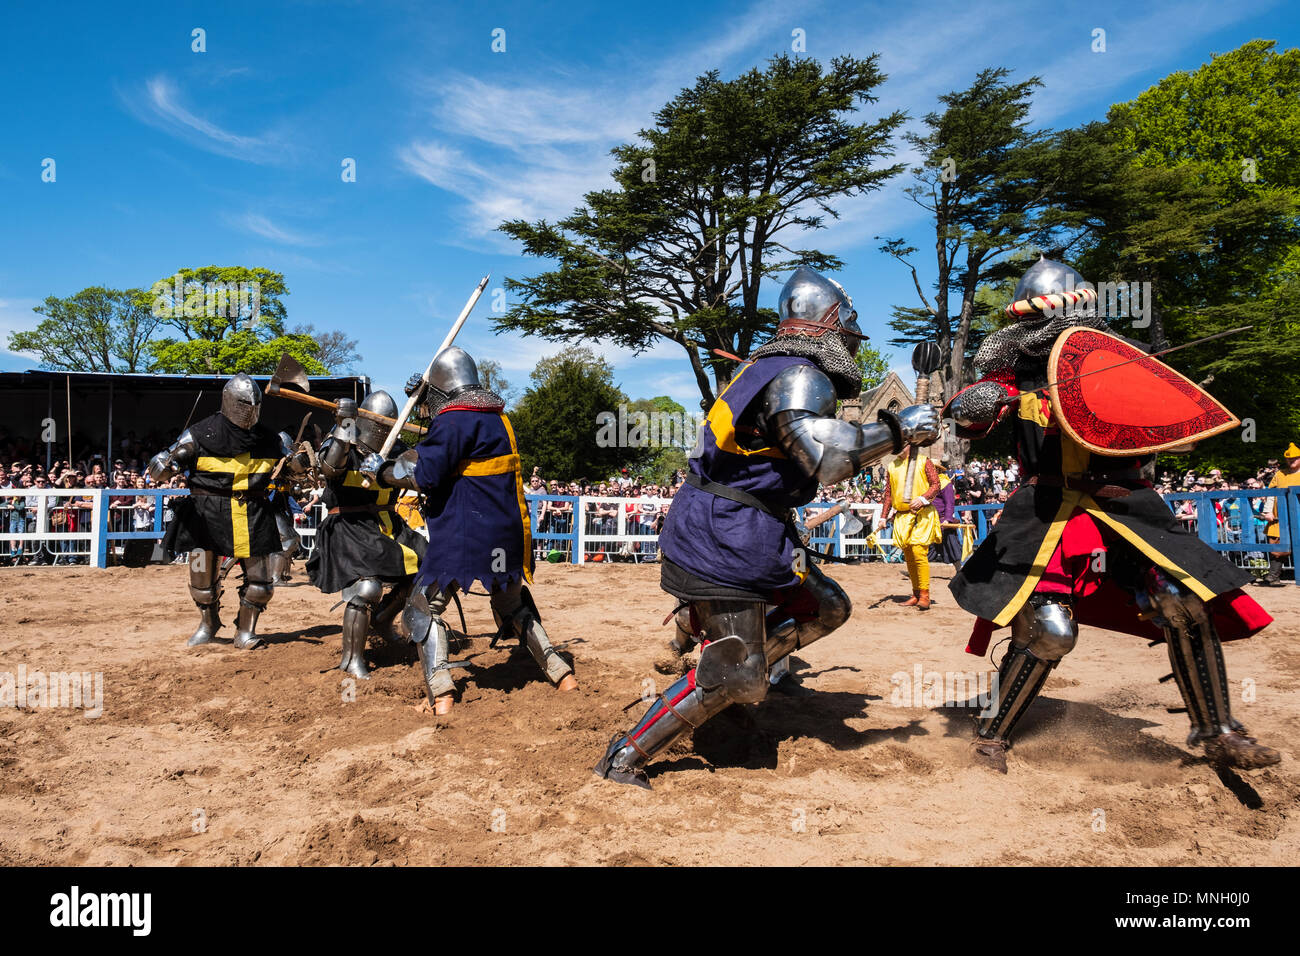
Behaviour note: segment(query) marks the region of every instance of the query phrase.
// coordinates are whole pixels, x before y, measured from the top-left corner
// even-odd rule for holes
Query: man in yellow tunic
[[[1284,462],[1282,467],[1275,473],[1268,486],[1271,490],[1300,486],[1300,448],[1293,441],[1284,453]],[[1288,552],[1270,553],[1268,574],[1257,582],[1267,586],[1278,586],[1282,584],[1283,561]],[[1280,541],[1280,528],[1277,505],[1275,499],[1268,503],[1268,510],[1270,521],[1266,529],[1266,537],[1271,542]]]
[[[918,454],[911,488],[906,488],[910,460],[908,454],[902,454],[888,466],[884,495],[884,505],[880,520],[881,528],[894,514],[892,530],[894,544],[903,551],[913,592],[911,599],[903,602],[904,606],[914,606],[921,610],[930,609],[930,578],[928,554],[930,546],[941,541],[942,533],[939,515],[932,503],[940,490],[939,476],[933,461],[926,456]]]

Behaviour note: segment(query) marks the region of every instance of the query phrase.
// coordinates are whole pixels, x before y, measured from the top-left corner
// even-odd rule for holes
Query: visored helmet
[[[250,429],[259,421],[262,392],[250,376],[241,372],[230,378],[225,385],[222,392],[221,412],[224,417],[239,428]]]
[[[381,449],[392,427],[359,415],[355,419],[357,444],[368,452],[377,452]],[[367,395],[359,404],[358,408],[376,413],[395,420],[400,411],[393,398],[386,391],[376,390]]]

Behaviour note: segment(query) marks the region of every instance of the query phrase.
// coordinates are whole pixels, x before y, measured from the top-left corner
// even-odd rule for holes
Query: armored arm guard
[[[324,440],[317,455],[317,459],[322,475],[328,480],[339,477],[347,471],[351,443],[332,435]]]
[[[377,453],[369,455],[363,462],[361,468],[363,473],[375,475],[378,481],[386,486],[420,491],[415,479],[415,473],[418,454],[415,449],[408,449],[396,458],[388,461],[383,460]]]
[[[759,424],[774,444],[819,482],[830,485],[856,474],[861,468],[889,452],[899,453],[905,444],[935,434],[934,411],[927,406],[912,406],[899,416],[881,410],[878,422],[859,425],[835,418],[836,394],[830,379],[816,368],[798,364],[784,370],[773,379],[764,392],[764,405]]]
[[[150,479],[156,484],[169,479],[180,471],[188,469],[197,460],[199,453],[198,442],[187,428],[170,447],[154,456],[148,463],[147,470]]]
[[[953,418],[960,438],[977,438],[986,436],[1006,413],[1008,400],[1019,394],[1014,384],[1014,378],[1008,371],[1004,373],[994,373],[958,392],[944,409],[944,416]]]
[[[310,472],[313,466],[312,457],[309,453],[310,446],[305,442],[297,448],[293,446],[293,441],[286,432],[281,431],[279,435],[283,460],[283,469],[287,471],[290,477],[298,480]]]

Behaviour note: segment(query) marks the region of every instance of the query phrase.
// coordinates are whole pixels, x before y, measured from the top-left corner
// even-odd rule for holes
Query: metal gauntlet
[[[168,449],[154,456],[148,464],[147,471],[150,478],[155,484],[168,480],[180,471],[189,468],[198,457],[198,443],[187,428]]]
[[[1004,386],[996,382],[984,381],[972,385],[954,397],[947,408],[948,412],[958,426],[966,428],[983,426],[997,419],[1001,405],[1006,402],[1010,394]]]

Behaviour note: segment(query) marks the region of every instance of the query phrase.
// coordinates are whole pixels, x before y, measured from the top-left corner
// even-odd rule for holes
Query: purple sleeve
[[[942,521],[949,522],[953,521],[955,513],[955,491],[954,486],[951,482],[942,489],[939,496],[938,511]]]

